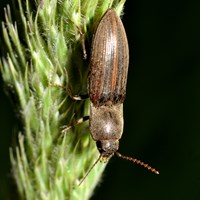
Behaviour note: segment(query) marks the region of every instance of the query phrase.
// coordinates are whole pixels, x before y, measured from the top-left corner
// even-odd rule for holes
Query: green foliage
[[[74,94],[83,94],[87,92],[87,83],[88,61],[83,59],[83,53],[81,45],[81,36],[80,31],[84,32],[86,43],[91,44],[91,38],[97,24],[101,17],[109,7],[114,7],[119,15],[122,10],[125,1],[104,0],[37,0],[35,4],[28,0],[24,1],[18,0],[13,10],[8,6],[6,10],[5,21],[2,26],[3,40],[3,45],[1,49],[4,55],[1,59],[0,68],[4,82],[12,91],[18,100],[15,104],[17,113],[19,113],[21,122],[23,126],[22,130],[19,130],[17,146],[10,149],[10,155],[13,168],[13,175],[21,197],[28,200],[35,199],[61,200],[64,199],[88,199],[91,195],[101,176],[106,164],[98,163],[80,187],[78,184],[88,170],[98,157],[98,153],[95,143],[89,134],[87,122],[72,128],[61,138],[62,127],[66,125],[72,124],[81,117],[88,114],[89,100],[76,102],[71,99],[65,91],[56,87],[49,86],[50,81],[59,85],[68,85]]]

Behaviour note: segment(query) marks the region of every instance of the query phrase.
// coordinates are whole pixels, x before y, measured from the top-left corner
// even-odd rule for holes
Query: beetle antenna
[[[82,179],[78,185],[80,186],[89,174],[99,161],[101,159],[102,155],[100,154],[98,158],[95,162],[87,172]]]
[[[128,160],[134,163],[138,163],[136,164],[143,166],[145,168],[146,168],[152,172],[156,174],[159,174],[159,170],[158,172],[155,168],[153,168],[147,164],[143,162],[142,161],[135,158],[130,157],[126,156],[123,155],[118,152],[115,152],[115,156],[116,155],[121,158]]]

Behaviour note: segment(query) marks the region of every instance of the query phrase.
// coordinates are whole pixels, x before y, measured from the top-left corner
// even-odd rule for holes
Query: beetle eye
[[[104,152],[102,148],[102,143],[99,141],[96,142],[97,149],[98,149],[100,154],[102,154]]]

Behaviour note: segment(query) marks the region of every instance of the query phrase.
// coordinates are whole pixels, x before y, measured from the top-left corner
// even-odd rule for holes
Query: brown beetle
[[[123,104],[125,97],[128,71],[129,57],[129,52],[127,38],[122,22],[113,9],[109,9],[102,18],[98,25],[94,35],[91,49],[90,68],[88,81],[90,101],[92,102],[90,108],[90,128],[91,134],[94,140],[97,141],[97,147],[102,157],[109,157],[118,150],[119,144],[119,139],[121,138],[123,131]]]
[[[141,161],[130,157],[124,156],[117,152],[119,145],[119,140],[122,136],[124,123],[123,116],[123,103],[125,99],[128,70],[129,60],[129,53],[127,37],[121,20],[113,9],[108,9],[100,21],[98,25],[92,41],[90,63],[88,82],[89,96],[91,101],[90,108],[89,126],[92,137],[95,141],[100,154],[98,159],[87,173],[80,183],[80,185],[92,169],[101,158],[108,159],[115,154],[118,156],[141,165],[159,175],[158,171]]]
[[[118,151],[119,145],[119,140],[122,136],[124,123],[123,116],[123,103],[125,99],[128,70],[129,60],[129,53],[127,37],[121,20],[113,9],[109,8],[103,16],[98,25],[92,41],[90,63],[88,81],[88,91],[91,102],[90,107],[90,117],[86,116],[78,120],[77,124],[89,119],[89,126],[92,137],[95,141],[100,154],[99,158],[97,160],[89,170],[81,181],[79,185],[81,184],[99,160],[102,158],[106,161],[114,154],[122,158],[136,163],[143,166],[148,169],[157,174],[160,173],[147,164],[137,159],[121,155]],[[69,95],[75,100],[80,100],[84,98],[80,96],[72,96],[70,90],[68,90]],[[68,130],[71,126],[65,129],[64,131]]]

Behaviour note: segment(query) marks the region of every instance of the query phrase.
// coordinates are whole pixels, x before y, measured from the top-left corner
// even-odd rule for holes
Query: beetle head
[[[96,143],[98,150],[102,157],[103,158],[109,159],[118,149],[119,147],[119,140],[104,140],[100,141],[97,141]]]

